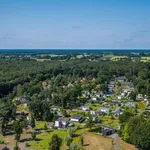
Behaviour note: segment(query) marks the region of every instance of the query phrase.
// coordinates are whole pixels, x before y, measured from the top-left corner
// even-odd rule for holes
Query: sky
[[[150,49],[150,0],[0,0],[0,49],[9,48],[16,49],[23,48],[56,49],[58,48],[67,49],[71,48],[76,49],[134,49]]]

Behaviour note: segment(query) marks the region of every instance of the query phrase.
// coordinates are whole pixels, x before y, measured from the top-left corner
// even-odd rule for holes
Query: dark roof
[[[66,121],[66,123],[69,119],[68,118],[60,117],[56,120],[59,121]]]
[[[108,129],[106,130],[113,130],[115,129],[110,127],[103,125],[100,127],[103,128],[104,130]]]
[[[71,118],[74,119],[81,119],[82,117],[83,116],[78,114],[76,115],[75,115]]]

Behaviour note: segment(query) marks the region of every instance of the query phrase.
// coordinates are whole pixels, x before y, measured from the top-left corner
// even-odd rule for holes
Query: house
[[[121,112],[120,107],[117,107],[114,112],[115,117],[116,116],[119,116]]]
[[[115,129],[113,129],[113,128],[102,125],[101,128],[101,132],[103,136],[108,136],[115,133]]]
[[[121,100],[122,99],[122,95],[119,95],[118,98],[118,100]]]
[[[91,103],[98,103],[98,100],[89,100],[86,102]]]
[[[92,115],[96,115],[97,114],[96,111],[91,110],[90,113]]]
[[[88,106],[81,106],[80,108],[85,111],[89,111],[90,109],[90,107]]]
[[[150,106],[150,99],[147,99],[146,101],[146,105],[149,106]]]
[[[110,105],[117,105],[119,103],[117,102],[112,101],[110,102],[105,102],[102,104],[107,106]]]
[[[88,78],[84,77],[80,79],[80,83],[81,82],[87,81],[85,80]]]
[[[110,83],[108,85],[108,91],[112,92],[112,91],[115,86],[115,81],[110,81]]]
[[[143,94],[138,94],[137,96],[137,100],[144,100]]]
[[[28,104],[30,100],[30,97],[28,96],[19,96],[21,97],[17,97],[16,100],[16,104],[26,104],[24,103]]]
[[[43,81],[42,84],[42,86],[46,86],[47,84],[47,82]]]
[[[52,111],[60,111],[60,108],[52,107],[54,108],[51,108]]]
[[[127,102],[126,101],[125,106],[130,107],[135,107],[135,102]]]
[[[52,123],[50,123],[46,126],[51,129],[55,128],[53,121]]]
[[[125,81],[126,79],[126,77],[124,76],[118,76],[117,78],[116,76],[116,81],[120,82],[120,83]]]
[[[55,122],[55,127],[59,128],[66,127],[67,127],[69,123],[69,119],[63,117],[59,117]]]
[[[73,87],[73,84],[71,83],[70,82],[67,86],[68,88]]]
[[[115,81],[110,81],[108,85],[108,88],[114,88],[115,86]]]
[[[125,89],[121,94],[122,97],[126,96],[128,93],[127,89],[126,91]]]
[[[79,114],[75,115],[71,118],[71,121],[76,122],[80,122],[82,120],[83,116]]]
[[[16,111],[16,115],[21,117],[22,118],[27,118],[27,117],[29,113],[29,112],[22,110],[24,111]]]
[[[121,101],[117,99],[112,99],[112,102],[117,104],[118,103],[122,102]]]
[[[97,122],[98,120],[98,119],[97,115],[92,115],[92,121]]]
[[[102,96],[100,96],[100,101],[102,101],[106,99]]]
[[[108,108],[103,107],[99,109],[100,114],[107,114],[108,116],[110,109]]]

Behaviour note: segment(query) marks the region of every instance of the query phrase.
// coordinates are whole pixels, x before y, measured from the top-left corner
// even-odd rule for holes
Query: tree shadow
[[[19,142],[24,143],[22,142],[35,141],[42,141],[42,139],[35,138],[37,139],[29,138],[28,139],[26,138],[24,139],[19,140]]]
[[[89,146],[89,144],[85,144],[82,146]]]
[[[73,138],[74,137],[79,137],[81,135],[79,134],[74,134]]]
[[[14,135],[14,132],[12,131],[8,132],[6,132],[5,135],[6,136]]]

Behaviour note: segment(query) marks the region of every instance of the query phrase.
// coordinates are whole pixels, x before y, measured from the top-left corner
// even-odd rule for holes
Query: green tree
[[[35,126],[35,120],[32,114],[31,119],[31,120],[30,124],[33,129]]]
[[[62,140],[59,136],[58,138],[58,135],[54,134],[51,139],[50,143],[49,144],[49,150],[60,150],[61,142],[62,144]]]
[[[62,113],[64,117],[67,117],[67,111],[64,109],[62,109]]]
[[[136,92],[132,91],[131,92],[129,95],[130,99],[136,101]]]
[[[84,144],[84,140],[83,136],[80,136],[79,143],[79,144],[83,146]]]
[[[81,146],[80,145],[73,142],[71,143],[69,148],[71,149],[69,150],[80,150],[81,148]]]
[[[68,137],[65,137],[65,141],[67,146],[71,146],[70,145],[72,141],[72,138],[70,136],[66,136]]]
[[[130,142],[129,130],[129,126],[128,123],[127,123],[124,128],[122,134],[123,140],[127,142]]]
[[[35,139],[36,139],[36,133],[34,132],[32,132],[32,138]]]
[[[16,141],[16,144],[14,148],[12,149],[15,150],[20,150],[19,146],[18,148],[18,143]]]
[[[89,112],[88,117],[85,127],[86,125],[86,127],[91,129],[94,125],[93,118],[92,120],[92,116]]]
[[[48,129],[47,124],[46,122],[44,125],[44,130],[46,131]]]
[[[19,140],[23,131],[23,127],[24,127],[23,123],[19,120],[20,121],[17,121],[13,123],[13,127],[15,135],[15,139],[18,140]]]
[[[69,128],[68,129],[68,133],[69,137],[73,138],[71,137],[73,137],[75,132],[75,128],[71,127]]]

